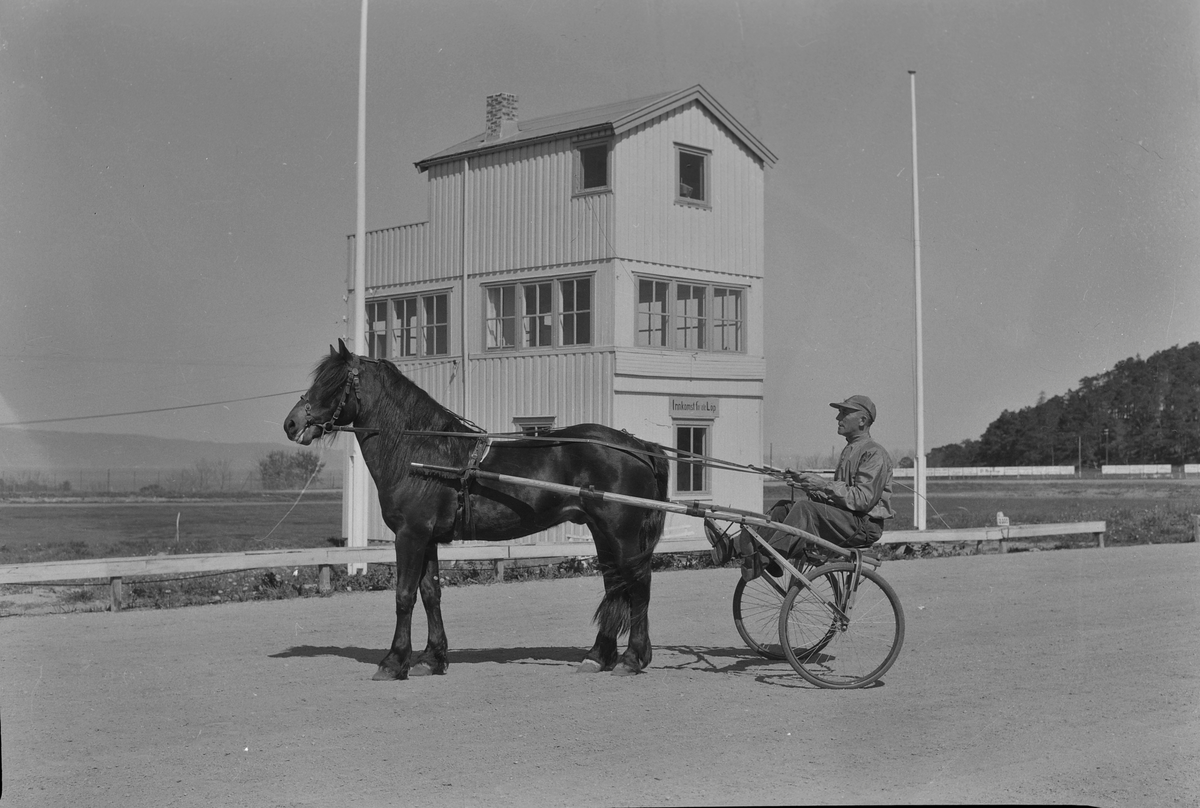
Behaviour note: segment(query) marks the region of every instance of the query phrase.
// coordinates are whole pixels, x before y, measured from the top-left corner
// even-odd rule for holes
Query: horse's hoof
[[[414,664],[410,667],[409,674],[410,676],[417,677],[429,676],[434,675],[435,672],[432,665],[426,662],[419,662]]]
[[[611,671],[612,675],[617,676],[634,676],[642,672],[638,669],[634,669],[622,664],[620,664]]]
[[[388,681],[403,680],[408,677],[398,673],[382,666],[380,666],[372,677],[372,681]]]
[[[597,673],[602,671],[602,667],[598,663],[593,660],[585,660],[575,669],[575,673]]]

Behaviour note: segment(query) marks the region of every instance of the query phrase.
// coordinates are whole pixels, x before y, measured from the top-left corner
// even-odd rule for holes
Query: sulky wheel
[[[796,671],[807,681],[824,688],[858,688],[874,683],[891,667],[900,651],[904,636],[904,616],[898,597],[890,585],[874,570],[863,567],[856,576],[854,563],[836,562],[803,573],[812,583],[811,587],[796,581],[786,594],[778,618],[778,636],[786,657]]]
[[[769,659],[784,660],[784,652],[779,643],[779,614],[786,595],[785,582],[765,573],[749,581],[739,577],[733,596],[733,616],[736,629],[748,647],[761,656]]]

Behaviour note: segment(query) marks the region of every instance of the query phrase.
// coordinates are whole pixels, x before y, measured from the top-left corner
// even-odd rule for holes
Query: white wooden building
[[[366,233],[367,342],[371,356],[387,358],[443,404],[493,433],[588,422],[607,424],[672,447],[743,463],[761,464],[763,380],[764,173],[777,157],[699,85],[685,90],[528,120],[518,118],[516,96],[503,93],[486,98],[486,131],[415,164],[428,178],[428,221]],[[672,464],[671,496],[761,510],[762,480],[755,476],[678,463]],[[524,541],[587,541],[586,527],[565,525]],[[696,519],[668,516],[667,536],[700,535]],[[369,539],[388,539],[372,488]],[[353,286],[354,237],[350,237],[348,278]]]

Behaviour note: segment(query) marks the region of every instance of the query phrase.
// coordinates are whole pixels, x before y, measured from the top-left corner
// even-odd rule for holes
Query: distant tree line
[[[1137,356],[1117,363],[1110,371],[1080,380],[1079,388],[1048,399],[1042,394],[1036,404],[1014,412],[1006,410],[976,439],[931,449],[928,460],[929,467],[1074,465],[1080,457],[1085,468],[1106,464],[1178,464],[1200,462],[1200,342],[1161,351],[1144,360]]]
[[[271,452],[259,460],[259,471],[263,488],[268,490],[297,489],[316,482],[324,465],[315,453],[303,450],[292,452],[282,451]]]

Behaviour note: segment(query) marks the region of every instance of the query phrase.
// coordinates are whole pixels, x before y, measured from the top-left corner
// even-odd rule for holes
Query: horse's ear
[[[351,353],[341,338],[339,338],[338,342],[339,350],[339,354],[342,359],[348,359],[351,357]]]
[[[330,349],[330,356],[335,358],[339,355],[337,351],[331,344]]]

